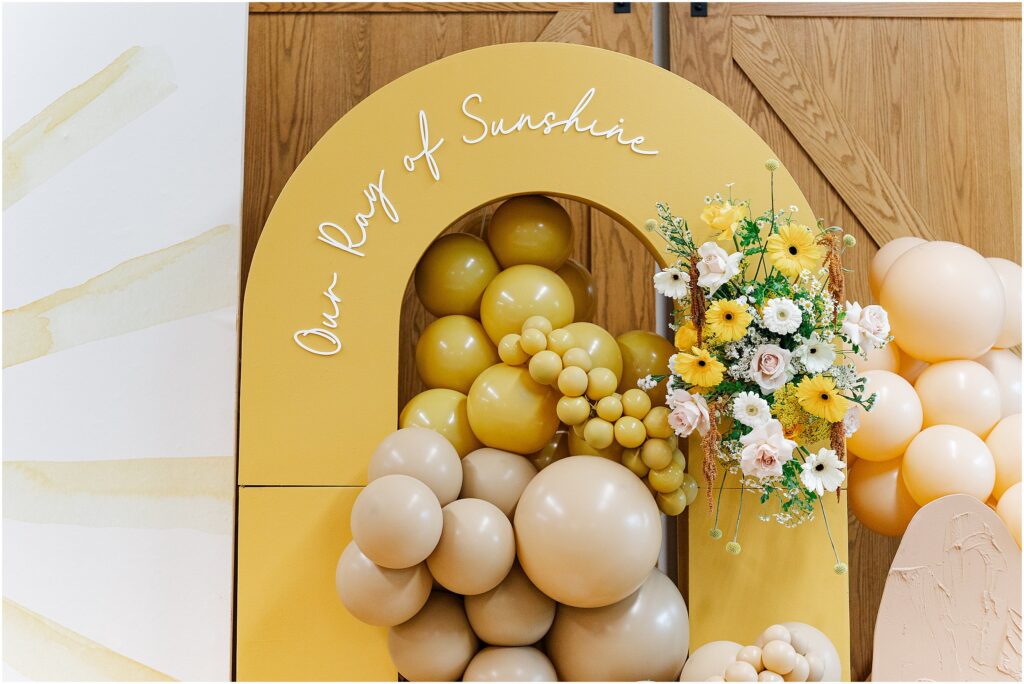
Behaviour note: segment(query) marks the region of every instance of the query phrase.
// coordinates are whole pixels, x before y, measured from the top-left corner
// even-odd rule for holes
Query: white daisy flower
[[[766,424],[771,418],[770,407],[766,401],[752,392],[741,392],[734,397],[732,404],[732,411],[734,419],[746,426],[753,428]]]
[[[690,281],[690,278],[688,273],[675,267],[671,267],[660,271],[653,277],[655,289],[661,294],[672,299],[682,299],[687,295]]]
[[[800,475],[801,481],[805,487],[821,496],[825,491],[832,492],[836,491],[845,479],[845,474],[841,470],[846,468],[846,464],[839,459],[835,451],[823,447],[815,454],[810,455],[802,465],[802,471]]]
[[[794,350],[793,357],[803,365],[810,374],[820,373],[831,367],[836,357],[835,349],[832,345],[823,341],[815,331],[804,343]]]
[[[798,306],[791,300],[787,298],[773,298],[765,305],[762,314],[764,326],[772,332],[783,335],[795,332],[800,326],[802,322],[802,314]]]

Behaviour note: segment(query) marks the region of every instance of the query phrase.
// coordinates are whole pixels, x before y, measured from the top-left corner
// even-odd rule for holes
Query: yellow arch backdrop
[[[669,202],[676,214],[696,220],[706,193],[734,181],[736,192],[763,208],[769,200],[764,161],[774,155],[764,142],[726,106],[701,89],[652,64],[612,52],[565,44],[526,43],[488,47],[457,54],[412,72],[374,93],[335,124],[301,163],[278,198],[260,238],[248,280],[244,302],[240,420],[239,485],[346,487],[365,485],[367,459],[381,438],[396,427],[399,316],[405,286],[422,252],[444,228],[471,209],[503,197],[534,192],[573,197],[599,207],[630,228],[664,264],[663,242],[640,229],[658,201]],[[701,611],[700,573],[714,572],[724,593],[737,590],[720,582],[735,571],[715,567],[737,561],[716,547],[705,552],[696,533],[691,544],[691,607],[695,620],[694,645],[713,639],[755,637],[735,632],[752,620],[736,614],[712,618],[716,592],[708,592],[708,611]],[[267,644],[251,627],[268,622],[247,595],[247,579],[258,574],[264,592],[272,577],[245,566],[246,559],[260,557],[258,536],[243,493],[239,535],[239,674],[245,670],[243,641]],[[765,615],[797,620],[832,615],[832,624],[825,626],[842,651],[848,651],[847,583],[834,577],[829,585],[840,595],[803,617],[799,607],[819,602],[793,599],[809,587],[797,587]],[[775,175],[778,205],[809,205],[785,169]],[[831,568],[827,555],[798,553],[797,564],[810,561]],[[291,600],[297,610],[313,598],[305,587]],[[845,506],[837,509],[837,526],[845,532]],[[750,587],[749,597],[760,595],[762,587]],[[330,600],[328,586],[316,599]],[[768,575],[786,577],[778,568]]]

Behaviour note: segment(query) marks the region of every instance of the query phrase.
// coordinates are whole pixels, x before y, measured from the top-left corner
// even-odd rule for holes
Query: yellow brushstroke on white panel
[[[142,529],[191,529],[214,534],[230,535],[233,523],[233,498],[235,486],[234,458],[229,457],[178,457],[99,461],[4,461],[3,469],[4,518],[32,523]]]
[[[3,141],[3,208],[8,208],[78,158],[163,100],[176,89],[171,60],[161,49],[135,46],[124,52],[106,67],[84,82],[61,96]]]
[[[8,367],[92,341],[108,338],[227,306],[237,304],[238,286],[239,236],[237,226],[222,225],[190,239],[155,252],[131,259],[79,285],[59,291],[19,308],[3,311],[3,367]]]
[[[173,678],[123,655],[18,604],[4,596],[3,601],[3,661],[23,675],[35,681],[175,681]]]

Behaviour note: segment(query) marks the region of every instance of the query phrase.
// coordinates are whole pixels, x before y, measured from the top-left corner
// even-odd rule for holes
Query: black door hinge
[[[631,2],[613,2],[613,13],[620,14],[631,13]]]
[[[708,17],[708,3],[704,2],[690,2],[690,17]]]

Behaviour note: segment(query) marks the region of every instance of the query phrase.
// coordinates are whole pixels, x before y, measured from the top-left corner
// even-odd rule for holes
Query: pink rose
[[[793,377],[789,369],[791,357],[791,352],[776,345],[768,344],[761,344],[755,350],[750,365],[749,372],[751,379],[759,385],[763,394],[769,394],[779,389]]]
[[[671,409],[668,419],[669,423],[679,437],[687,437],[696,429],[701,435],[705,434],[710,427],[710,418],[707,404],[705,398],[698,394],[692,394],[682,389],[672,390],[668,398],[668,404]]]
[[[842,333],[846,335],[851,343],[857,345],[866,351],[881,347],[890,333],[890,326],[887,313],[880,305],[870,305],[862,308],[857,302],[852,303],[846,302],[846,313],[842,326]]]
[[[758,478],[782,477],[782,465],[791,460],[796,443],[785,438],[781,424],[773,419],[751,431],[740,440],[744,447],[741,453],[740,468],[745,475]]]

